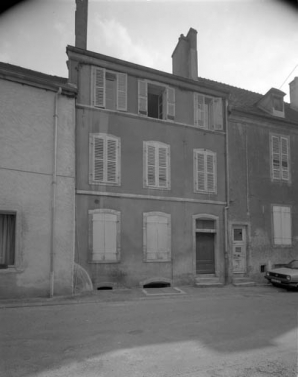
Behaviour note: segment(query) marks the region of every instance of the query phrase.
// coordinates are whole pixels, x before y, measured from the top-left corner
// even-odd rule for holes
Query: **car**
[[[271,283],[276,286],[279,286],[285,288],[297,288],[298,290],[298,260],[292,260],[292,261],[287,264],[286,264],[281,267],[277,268],[267,271],[264,277]]]

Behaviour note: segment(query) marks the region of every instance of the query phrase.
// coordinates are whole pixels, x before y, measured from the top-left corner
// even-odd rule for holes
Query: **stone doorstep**
[[[244,277],[234,277],[233,280],[233,285],[236,286],[255,286],[256,284],[256,283],[248,278]]]
[[[198,276],[195,278],[195,282],[194,286],[197,287],[223,287],[223,285],[219,280],[219,278],[214,276],[215,275],[207,275],[203,276]]]

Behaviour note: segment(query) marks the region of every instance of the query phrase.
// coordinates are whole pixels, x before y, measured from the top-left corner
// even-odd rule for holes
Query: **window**
[[[11,213],[0,213],[0,268],[7,268],[15,264],[15,247],[16,225],[16,215]]]
[[[290,245],[292,244],[292,240],[291,219],[291,208],[287,206],[273,206],[273,217],[274,239],[274,244],[277,245]]]
[[[120,139],[111,135],[103,134],[90,134],[90,161],[89,165],[90,171],[90,175],[89,184],[103,184],[120,185]]]
[[[143,146],[144,150],[144,187],[156,188],[163,189],[170,189],[170,146],[163,143],[150,141],[151,142],[144,142]]]
[[[150,82],[143,80],[138,80],[138,110],[139,114],[145,115],[152,118],[161,119],[167,119],[174,120],[175,114],[175,89],[167,86],[156,83]]]
[[[169,214],[158,212],[152,212],[150,213],[143,213],[143,226],[144,232],[143,236],[144,250],[144,260],[148,262],[156,262],[171,261],[171,217]]]
[[[115,262],[119,261],[120,257],[120,212],[112,210],[106,209],[101,209],[97,210],[89,210],[89,243],[90,251],[92,256],[91,261],[94,262]]]
[[[194,152],[194,191],[202,193],[216,193],[216,154],[212,151],[200,149],[196,149]]]
[[[127,111],[127,76],[126,74],[109,71],[105,69],[97,67],[92,67],[92,83],[91,81],[92,93],[91,98],[92,102],[92,106],[104,108],[114,110],[118,110]]]
[[[197,93],[194,93],[194,125],[201,128],[212,130],[223,130],[223,117],[222,98],[215,98],[201,95]]]
[[[273,180],[279,180],[290,181],[289,154],[289,137],[285,136],[271,135],[271,166],[272,176],[271,174]]]

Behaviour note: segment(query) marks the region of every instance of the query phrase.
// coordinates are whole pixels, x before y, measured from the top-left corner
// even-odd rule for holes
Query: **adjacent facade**
[[[74,157],[75,117],[74,107],[75,99],[75,90],[67,84],[68,80],[43,74],[8,64],[0,63],[1,90],[0,95],[0,131],[1,137],[0,160],[0,292],[1,298],[71,294],[73,290],[74,228],[75,161]]]

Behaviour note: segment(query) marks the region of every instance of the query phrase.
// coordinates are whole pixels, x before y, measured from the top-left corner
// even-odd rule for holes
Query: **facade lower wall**
[[[54,143],[54,104],[55,92],[6,80],[1,80],[1,89],[0,97],[1,117],[0,180],[1,184],[0,197],[0,212],[13,211],[16,215],[16,238],[15,265],[0,270],[0,297],[47,296],[50,292],[50,264],[52,221],[52,182]],[[73,286],[74,230],[74,209],[75,181],[74,146],[75,117],[74,108],[74,99],[59,94],[58,101],[58,119],[57,170],[54,257],[54,295],[72,294]]]

